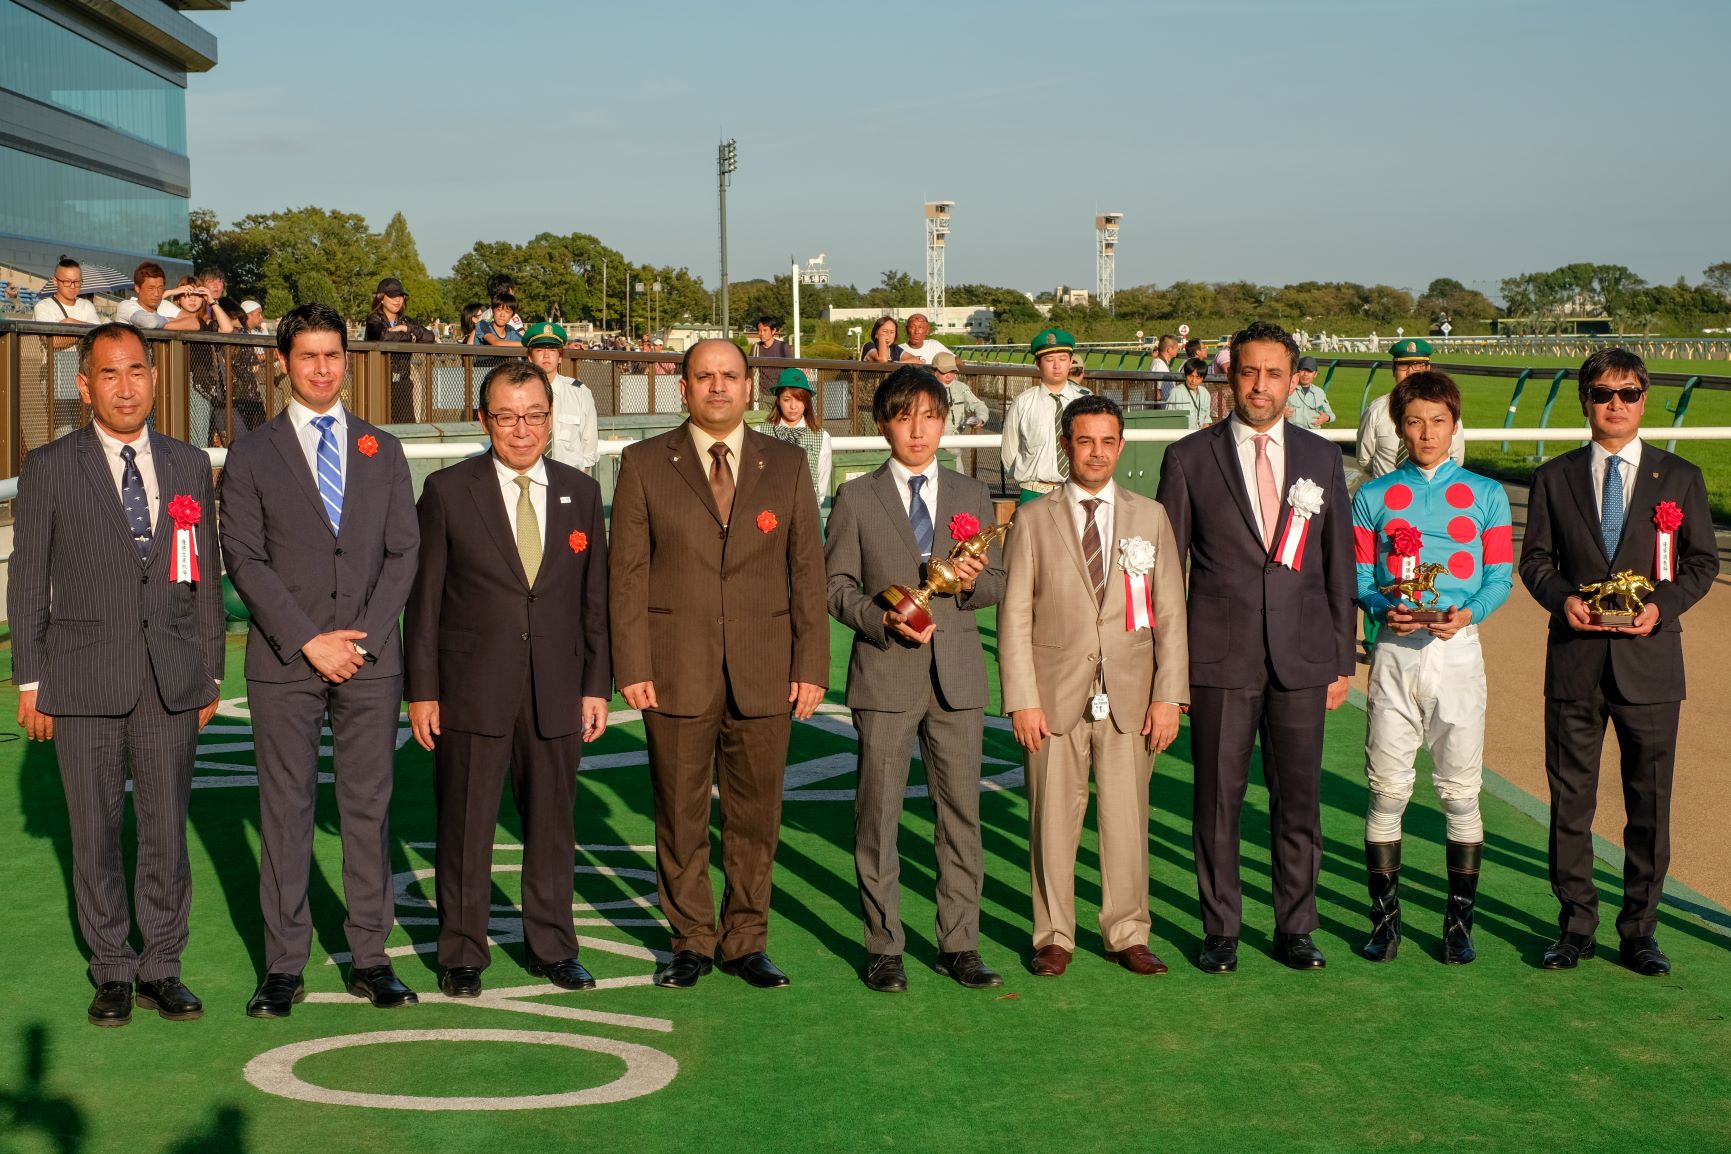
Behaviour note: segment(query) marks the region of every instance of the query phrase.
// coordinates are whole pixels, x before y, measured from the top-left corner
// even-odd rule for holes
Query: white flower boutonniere
[[[1121,538],[1118,543],[1118,559],[1120,567],[1128,574],[1142,575],[1151,571],[1154,566],[1156,558],[1156,549],[1153,543],[1140,536]]]
[[[1321,486],[1309,479],[1301,477],[1290,486],[1287,501],[1295,510],[1307,517],[1322,512],[1324,491]]]
[[[1275,547],[1274,557],[1279,564],[1295,571],[1300,570],[1308,531],[1308,521],[1323,510],[1324,489],[1309,478],[1300,477],[1289,488],[1287,501],[1292,511],[1284,530]]]
[[[1147,576],[1155,566],[1156,548],[1153,543],[1140,536],[1119,539],[1118,547],[1118,563],[1125,575],[1126,631],[1133,632],[1143,629],[1152,630],[1154,625],[1152,589]]]

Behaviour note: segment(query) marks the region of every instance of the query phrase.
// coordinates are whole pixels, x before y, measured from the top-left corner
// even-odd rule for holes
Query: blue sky
[[[1443,275],[1492,291],[1499,277],[1580,260],[1622,264],[1663,283],[1731,257],[1731,71],[1718,56],[1731,27],[1725,0],[1187,0],[1169,3],[730,4],[305,0],[250,0],[197,18],[220,38],[218,69],[192,78],[188,103],[195,203],[223,217],[309,204],[364,213],[377,229],[400,208],[436,276],[479,239],[520,241],[542,231],[593,233],[633,259],[688,266],[713,286],[717,269],[715,147],[723,135],[738,139],[739,168],[729,195],[731,278],[741,281],[826,250],[835,279],[868,288],[887,267],[923,276],[922,202],[956,200],[947,279],[1041,289],[1062,282],[1092,288],[1094,212],[1124,212],[1117,285],[1196,280],[1352,280],[1418,288]]]

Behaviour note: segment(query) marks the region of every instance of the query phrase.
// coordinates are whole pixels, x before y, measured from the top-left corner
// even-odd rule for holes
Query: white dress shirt
[[[1053,485],[1061,482],[1057,429],[1060,404],[1064,407],[1089,393],[1072,382],[1067,381],[1056,394],[1039,382],[1025,389],[1011,401],[1004,418],[1001,451],[1002,466],[1006,474],[1020,486],[1030,482]]]
[[[291,395],[287,405],[291,423],[301,447],[316,489],[318,476],[317,454],[321,436],[320,428],[312,423],[315,418],[325,415],[333,416],[336,420],[331,429],[336,445],[338,470],[346,488],[347,442],[347,415],[344,405],[339,401],[325,414],[316,413]]]
[[[909,484],[910,478],[916,475],[926,478],[921,493],[921,500],[925,504],[934,527],[934,537],[937,525],[937,492],[940,479],[940,468],[935,457],[918,475],[893,457],[888,462],[889,469],[896,483],[897,493],[904,511],[911,516],[911,490]]]
[[[736,484],[739,476],[740,460],[743,448],[745,427],[743,421],[719,441],[729,448],[727,463]],[[689,427],[697,451],[700,467],[707,478],[712,464],[710,449],[718,440],[700,428],[693,421]]]
[[[1110,571],[1115,543],[1113,537],[1115,498],[1115,482],[1109,479],[1098,493],[1090,493],[1073,480],[1064,485],[1064,491],[1068,498],[1072,523],[1079,544],[1086,529],[1087,512],[1080,502],[1086,499],[1099,499],[1104,503],[1095,509],[1095,518],[1102,546],[1102,555],[1106,573]]]
[[[1263,523],[1260,497],[1256,476],[1256,447],[1254,439],[1258,432],[1241,420],[1235,413],[1229,419],[1246,490],[1259,535],[1266,541],[1269,531]],[[1272,470],[1277,501],[1283,501],[1287,489],[1284,438],[1287,422],[1283,419],[1277,421],[1266,431],[1269,438],[1266,451]]]
[[[1642,441],[1638,435],[1615,454],[1621,459],[1620,471],[1623,481],[1623,501],[1625,514],[1629,508],[1641,457]],[[1597,442],[1591,442],[1591,471],[1593,499],[1601,520],[1603,516],[1603,492],[1609,458],[1612,454]]]
[[[547,508],[548,480],[544,460],[537,456],[532,467],[520,474],[493,455],[493,461],[513,541],[517,538],[517,509],[520,493],[516,480],[517,476],[526,476],[530,479],[529,496],[545,549],[547,529]]]
[[[121,449],[129,444],[135,451],[134,461],[140,473],[148,504],[150,520],[153,530],[158,521],[161,504],[161,498],[152,456],[148,430],[141,430],[132,442],[124,442],[114,437],[93,420],[92,427],[96,433],[115,486],[117,498],[121,493],[123,472],[125,464],[121,456]]]

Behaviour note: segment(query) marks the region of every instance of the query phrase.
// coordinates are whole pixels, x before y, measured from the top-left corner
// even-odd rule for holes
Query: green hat
[[[1070,332],[1056,328],[1047,328],[1038,333],[1033,339],[1030,345],[1030,352],[1036,361],[1045,353],[1059,351],[1075,352],[1076,339]]]
[[[801,369],[790,367],[781,371],[771,389],[772,395],[777,395],[783,390],[790,388],[797,388],[811,392],[813,387],[811,381]]]
[[[1421,361],[1428,362],[1432,357],[1432,346],[1424,340],[1410,338],[1395,342],[1390,348],[1390,355],[1394,363]]]
[[[525,333],[523,343],[526,348],[545,347],[556,347],[563,348],[567,343],[567,334],[561,325],[550,322],[541,322],[529,326]]]

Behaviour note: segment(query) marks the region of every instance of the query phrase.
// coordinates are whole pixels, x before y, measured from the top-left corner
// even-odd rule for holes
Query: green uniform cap
[[[1428,362],[1432,356],[1432,346],[1425,340],[1410,338],[1395,342],[1390,348],[1390,354],[1393,361],[1397,363],[1403,362],[1424,361]]]
[[[1038,333],[1033,339],[1030,345],[1030,352],[1036,360],[1043,354],[1062,350],[1074,353],[1077,339],[1070,333],[1059,328],[1047,328]]]
[[[811,391],[813,386],[810,380],[801,369],[790,367],[781,371],[771,390],[772,395],[777,394],[784,389],[795,388]]]
[[[525,332],[523,344],[526,348],[543,347],[564,347],[567,343],[567,333],[560,325],[549,322],[541,322],[529,326]]]

